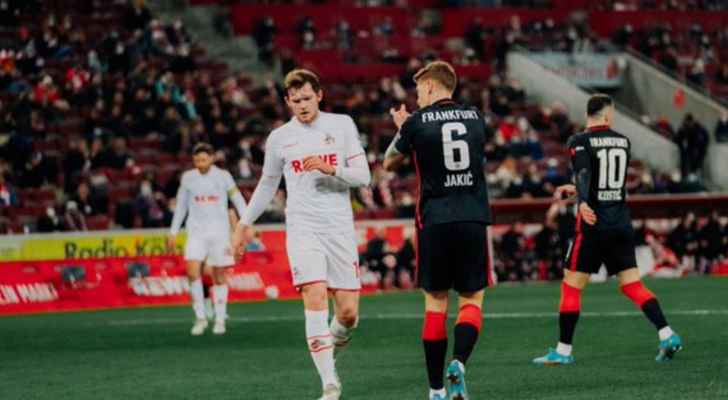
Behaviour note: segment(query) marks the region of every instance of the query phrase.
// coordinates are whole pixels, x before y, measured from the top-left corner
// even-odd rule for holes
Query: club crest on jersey
[[[324,139],[324,143],[327,145],[331,145],[335,144],[335,139],[331,134],[327,133]]]

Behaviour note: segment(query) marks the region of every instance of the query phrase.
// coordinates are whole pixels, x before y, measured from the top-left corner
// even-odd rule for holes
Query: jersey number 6
[[[449,122],[442,125],[442,136],[445,167],[451,171],[458,171],[467,169],[470,165],[469,147],[467,141],[463,140],[454,140],[454,137],[462,136],[468,133],[466,127],[463,123],[457,122]],[[459,160],[456,160],[456,149],[459,154]]]

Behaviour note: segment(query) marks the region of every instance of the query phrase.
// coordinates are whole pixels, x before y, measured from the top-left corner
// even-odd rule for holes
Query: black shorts
[[[444,291],[452,289],[462,293],[475,292],[493,284],[493,277],[492,246],[488,232],[488,226],[482,223],[468,222],[458,222],[426,226],[418,230],[417,256],[417,284],[426,291]]]
[[[634,240],[634,230],[630,227],[607,229],[598,229],[582,224],[582,228],[577,227],[576,235],[567,252],[566,267],[570,270],[592,274],[598,272],[603,263],[606,267],[610,276],[628,269],[637,267]]]

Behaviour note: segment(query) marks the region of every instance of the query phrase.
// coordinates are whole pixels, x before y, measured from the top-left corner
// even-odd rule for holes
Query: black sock
[[[455,338],[453,358],[465,364],[470,356],[478,339],[479,332],[476,327],[469,323],[456,324],[454,331]]]
[[[572,344],[575,328],[579,318],[580,312],[561,312],[559,315],[560,337],[559,342],[570,345]]]
[[[444,388],[444,376],[445,361],[447,350],[447,339],[433,341],[429,340],[423,340],[423,342],[430,386],[433,389],[440,389]]]
[[[668,324],[657,299],[654,298],[647,301],[643,304],[641,308],[645,315],[654,325],[658,330],[668,326]]]

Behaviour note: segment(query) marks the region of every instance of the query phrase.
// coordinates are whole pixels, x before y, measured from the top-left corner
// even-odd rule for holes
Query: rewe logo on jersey
[[[198,203],[214,203],[219,202],[220,198],[219,196],[211,195],[207,196],[203,195],[197,195],[195,196],[194,197],[194,201]]]
[[[336,153],[326,154],[317,156],[322,159],[326,163],[334,167],[338,166],[338,158]],[[291,160],[291,164],[294,173],[298,174],[304,172],[303,165],[304,164],[303,159],[298,160]]]

